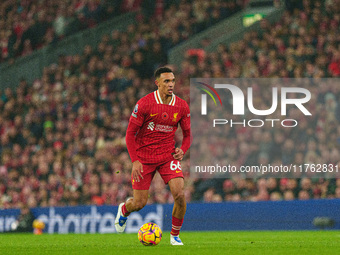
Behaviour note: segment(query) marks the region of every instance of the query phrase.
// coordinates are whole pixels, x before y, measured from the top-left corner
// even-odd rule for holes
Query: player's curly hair
[[[157,69],[156,70],[154,74],[155,79],[158,79],[162,73],[173,73],[172,69],[171,69],[167,67],[160,67]]]

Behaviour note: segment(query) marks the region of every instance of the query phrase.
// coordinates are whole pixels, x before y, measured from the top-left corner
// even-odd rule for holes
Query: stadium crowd
[[[35,50],[56,42],[66,36],[71,35],[81,30],[93,27],[103,21],[113,17],[119,13],[119,1],[93,0],[94,1],[82,0],[42,1],[24,0],[19,1],[6,0],[0,2],[0,62],[11,60],[19,56],[29,55]]]
[[[200,0],[190,1],[183,0],[175,1],[140,0],[131,1],[125,0],[81,0],[43,1],[23,0],[19,1],[5,0],[0,3],[0,63],[6,61],[13,61],[16,57],[28,55],[35,50],[56,42],[79,31],[93,27],[102,22],[123,13],[133,11],[137,11],[138,22],[147,21],[146,29],[156,33],[161,30],[160,36],[165,37],[164,40],[168,40],[169,35],[175,31],[167,47],[169,48],[186,39],[194,33],[199,32],[238,11],[245,6],[246,1],[218,1],[208,2]],[[162,27],[157,25],[162,22]]]
[[[156,66],[166,64],[166,53],[167,47],[157,31],[162,31],[175,41],[186,36],[185,30],[169,35],[167,29],[180,31],[180,19],[172,16],[174,11],[170,8],[164,14],[169,22],[141,23],[129,26],[125,32],[116,31],[103,37],[97,47],[86,46],[82,55],[60,56],[57,63],[45,68],[42,77],[30,85],[23,79],[16,89],[7,88],[0,95],[0,153],[1,157],[0,176],[0,208],[17,208],[23,203],[31,206],[56,206],[86,204],[117,204],[131,195],[130,174],[132,166],[125,145],[125,133],[130,115],[137,99],[156,89],[150,74]],[[261,21],[261,33],[251,32],[245,35],[243,40],[229,46],[220,45],[217,50],[199,61],[193,56],[187,56],[176,73],[176,94],[188,101],[189,77],[245,77],[249,78],[264,77],[339,77],[340,60],[339,1],[335,0],[324,3],[304,1],[304,11],[286,12],[278,23],[271,25],[265,20]],[[231,160],[241,164],[278,161],[285,163],[293,162],[300,163],[313,161],[321,157],[323,162],[339,164],[340,110],[340,91],[336,85],[320,87],[310,87],[314,96],[312,126],[301,118],[301,124],[288,133],[278,128],[274,131],[242,128],[231,130],[227,142],[234,145],[227,153]],[[282,178],[236,179],[196,179],[190,177],[188,155],[182,163],[186,178],[185,194],[187,201],[203,201],[210,202],[247,200],[252,201],[268,200],[324,198],[340,198],[340,180],[303,178],[297,179]],[[150,190],[150,202],[164,203],[171,202],[172,196],[157,174]],[[183,1],[180,13],[185,16],[196,8]],[[299,139],[300,147],[294,149],[292,139]]]

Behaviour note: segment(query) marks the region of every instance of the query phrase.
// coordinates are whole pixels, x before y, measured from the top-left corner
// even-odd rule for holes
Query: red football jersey
[[[130,121],[140,127],[135,139],[137,150],[137,155],[141,162],[146,164],[161,163],[173,159],[172,153],[175,151],[175,143],[174,139],[175,133],[179,123],[181,126],[182,130],[186,130],[190,129],[190,112],[188,104],[182,99],[173,94],[169,104],[163,104],[158,90],[140,99],[137,103],[130,117]]]

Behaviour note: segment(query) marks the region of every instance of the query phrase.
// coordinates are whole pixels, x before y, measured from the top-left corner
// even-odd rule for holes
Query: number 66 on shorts
[[[150,186],[151,182],[156,171],[158,171],[163,180],[166,185],[171,179],[180,177],[183,178],[183,175],[180,161],[178,160],[172,160],[161,164],[143,164],[143,174],[142,172],[143,179],[140,180],[140,182],[136,182],[133,180],[133,176],[131,176],[131,180],[133,188],[133,189],[142,190],[148,190]]]

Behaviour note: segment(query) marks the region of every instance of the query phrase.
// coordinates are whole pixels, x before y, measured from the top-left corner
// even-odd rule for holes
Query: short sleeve
[[[131,122],[139,126],[143,126],[142,125],[145,119],[146,113],[146,106],[143,100],[139,100],[135,106],[130,117],[130,122]]]

